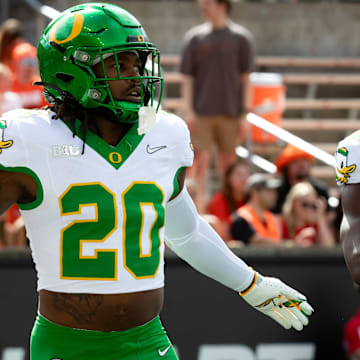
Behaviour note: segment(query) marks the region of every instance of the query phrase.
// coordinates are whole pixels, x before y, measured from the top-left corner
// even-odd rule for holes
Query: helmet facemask
[[[112,48],[111,51],[101,49],[95,50],[87,48],[79,48],[75,51],[74,58],[74,63],[81,67],[85,67],[93,79],[92,83],[88,91],[84,106],[93,108],[96,107],[102,107],[111,111],[114,115],[116,121],[127,123],[134,123],[138,121],[138,113],[141,107],[153,107],[156,112],[159,108],[163,91],[163,80],[161,76],[160,59],[160,52],[155,48],[144,48],[137,45],[118,48]],[[131,80],[140,82],[141,94],[141,102],[124,101],[115,99],[110,89],[109,82],[119,80]],[[135,52],[140,60],[141,66],[139,76],[127,77],[121,76],[119,63],[117,55],[122,52]],[[117,77],[109,77],[106,72],[104,61],[110,57],[114,57],[117,73]],[[96,76],[93,67],[100,63],[105,76],[101,77]],[[85,65],[83,59],[87,60]],[[91,56],[91,53],[96,55]]]

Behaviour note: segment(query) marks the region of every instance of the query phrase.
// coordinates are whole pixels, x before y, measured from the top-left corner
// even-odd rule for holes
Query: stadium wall
[[[288,4],[240,3],[235,4],[232,16],[233,20],[248,28],[253,34],[256,41],[257,55],[331,56],[356,56],[360,54],[360,37],[357,36],[360,19],[360,6],[346,4],[321,2],[321,3]],[[181,48],[182,36],[189,28],[202,22],[196,2],[163,1],[117,1],[116,3],[123,6],[137,15],[145,28],[164,53],[178,53]]]
[[[320,360],[328,359],[345,360],[345,356],[342,343],[342,330],[345,323],[357,309],[359,304],[359,296],[354,289],[346,268],[340,248],[330,249],[313,248],[309,249],[298,249],[252,248],[237,249],[236,253],[263,274],[279,277],[285,282],[306,294],[315,311],[310,320],[310,325],[301,332],[283,330],[279,325],[248,306],[235,292],[196,272],[172,253],[167,253],[165,304],[161,316],[165,326],[178,351],[180,360],[218,360],[222,359],[237,360]],[[1,251],[0,256],[0,360],[28,360],[28,348],[29,336],[36,311],[37,303],[35,285],[35,274],[29,252],[18,251]]]
[[[257,54],[262,55],[322,56],[336,56],[343,57],[360,55],[360,39],[358,35],[358,25],[360,21],[360,6],[356,4],[344,4],[336,2],[296,3],[245,3],[242,2],[235,4],[232,18],[249,29],[255,37]],[[132,0],[112,1],[135,14],[143,24],[153,42],[157,44],[164,54],[180,53],[183,35],[191,26],[201,23],[202,21],[195,1],[161,1],[151,0],[143,1]],[[27,6],[18,1],[13,1],[9,6],[9,15],[17,17],[22,19],[27,30],[25,35],[32,43],[36,44],[41,31],[48,22],[46,18],[36,14]],[[62,10],[61,6],[66,7],[86,1],[64,0],[40,1]]]

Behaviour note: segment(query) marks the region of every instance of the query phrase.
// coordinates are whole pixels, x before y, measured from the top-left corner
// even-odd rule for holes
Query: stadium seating
[[[262,71],[279,72],[283,77],[283,81],[287,89],[284,117],[282,121],[283,128],[299,136],[330,153],[335,151],[337,142],[343,137],[359,128],[358,118],[360,107],[360,98],[356,97],[359,92],[360,80],[360,59],[356,58],[273,57],[265,56],[256,58],[256,67]],[[181,76],[178,71],[180,58],[178,55],[163,55],[162,59],[163,73],[167,90],[163,105],[166,110],[181,114],[183,107],[181,96]],[[279,143],[273,144],[254,144],[254,152],[270,160],[274,160],[281,150]],[[324,179],[330,185],[334,185],[334,173],[333,169],[320,163],[316,163],[313,170],[314,175]],[[321,133],[320,140],[318,134]]]

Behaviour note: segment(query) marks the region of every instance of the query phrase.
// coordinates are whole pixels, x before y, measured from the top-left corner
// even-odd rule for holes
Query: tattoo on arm
[[[59,311],[63,311],[71,316],[80,324],[89,324],[96,315],[98,310],[103,303],[104,296],[100,294],[54,294],[53,299],[54,307]]]

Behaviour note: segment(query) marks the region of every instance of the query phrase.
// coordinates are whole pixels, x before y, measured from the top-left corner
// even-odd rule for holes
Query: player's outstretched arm
[[[340,237],[347,266],[354,281],[360,286],[360,200],[360,184],[349,184],[342,187],[341,197],[344,214],[341,225],[340,233]]]
[[[185,187],[180,194],[167,204],[166,214],[165,240],[169,247],[179,256],[200,272],[218,281],[224,285],[237,291],[252,306],[277,322],[287,329],[292,327],[299,331],[309,322],[307,317],[314,311],[306,301],[305,296],[281,282],[279,279],[264,277],[254,271],[247,264],[232,253],[224,242],[212,228],[198,214],[194,204]]]

